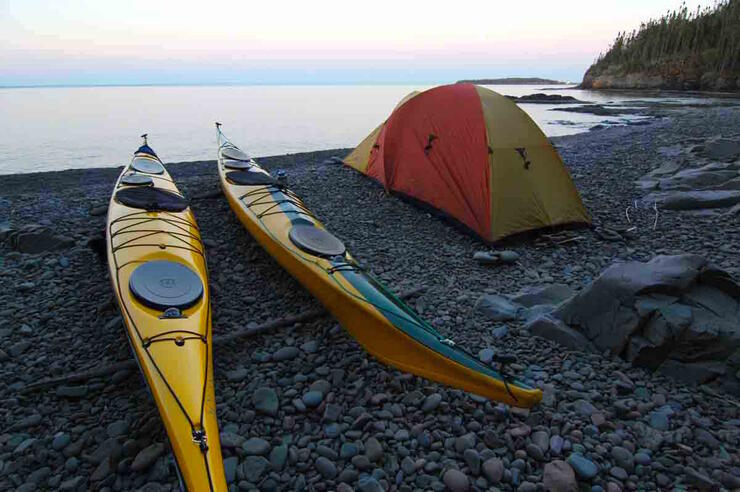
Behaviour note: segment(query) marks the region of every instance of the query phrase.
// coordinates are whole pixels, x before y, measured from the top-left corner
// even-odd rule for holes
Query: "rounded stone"
[[[595,477],[599,470],[597,465],[580,454],[576,453],[572,453],[567,459],[567,463],[571,466],[578,476],[584,479],[591,479]]]
[[[314,408],[319,406],[323,400],[324,395],[321,391],[317,391],[309,391],[304,394],[301,401],[305,404],[306,407],[310,408]]]
[[[265,455],[269,453],[270,449],[270,445],[265,439],[254,437],[247,440],[242,444],[242,448],[247,455]]]

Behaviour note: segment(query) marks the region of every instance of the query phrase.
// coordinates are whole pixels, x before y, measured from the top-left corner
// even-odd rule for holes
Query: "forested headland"
[[[633,89],[649,88],[683,90],[740,91],[740,0],[721,0],[712,7],[689,11],[685,5],[657,19],[649,20],[631,32],[620,32],[609,49],[600,55],[594,64],[587,70],[581,84],[583,88],[604,89],[614,88]]]

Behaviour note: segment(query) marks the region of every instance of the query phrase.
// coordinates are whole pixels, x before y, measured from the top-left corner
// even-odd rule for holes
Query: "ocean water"
[[[214,159],[216,151],[214,121],[220,121],[227,136],[255,156],[291,153],[355,146],[377,125],[386,118],[400,99],[411,91],[427,88],[418,86],[170,86],[23,88],[0,89],[0,174],[19,173],[94,167],[115,167],[128,162],[133,151],[140,143],[139,134],[148,133],[150,144],[165,162]],[[581,132],[605,120],[618,122],[620,118],[554,111],[555,105],[523,104],[524,108],[550,137]],[[542,86],[489,86],[500,93],[519,96],[536,92],[571,95],[581,100],[615,104],[623,103],[630,98],[576,90],[547,90]]]

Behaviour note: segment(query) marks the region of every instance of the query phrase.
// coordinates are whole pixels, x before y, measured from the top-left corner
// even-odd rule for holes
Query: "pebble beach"
[[[528,411],[507,406],[391,369],[367,354],[328,314],[214,346],[215,385],[225,471],[231,490],[404,491],[427,490],[609,491],[630,490],[740,490],[740,399],[715,385],[691,386],[608,354],[573,351],[531,334],[520,319],[496,321],[475,306],[482,295],[512,294],[533,286],[563,283],[577,293],[615,261],[646,261],[658,255],[694,253],[740,279],[740,213],[725,208],[674,210],[635,206],[647,194],[635,182],[664,164],[672,151],[719,137],[740,140],[740,103],[698,107],[654,107],[640,124],[605,128],[553,139],[592,217],[595,228],[570,231],[570,241],[560,244],[520,236],[493,246],[509,260],[491,266],[474,260],[475,253],[492,249],[450,223],[385,192],[378,184],[329,158],[346,156],[350,148],[256,159],[268,170],[286,169],[290,186],[363,265],[395,292],[419,292],[406,302],[448,337],[489,363],[494,352],[517,355],[509,369],[545,392],[542,403]],[[37,253],[19,251],[6,239],[0,245],[0,490],[180,490],[165,431],[139,372],[128,363],[133,358],[99,250],[105,227],[107,204],[120,167],[0,176],[0,228],[3,238],[32,223],[55,234],[55,247]],[[220,193],[215,161],[171,163],[161,155],[182,193],[189,198],[206,247],[212,297],[214,336],[224,336],[320,308],[319,304],[247,234]],[[112,373],[34,387],[40,381],[109,366],[121,367]],[[616,239],[607,232],[636,227],[630,235]]]

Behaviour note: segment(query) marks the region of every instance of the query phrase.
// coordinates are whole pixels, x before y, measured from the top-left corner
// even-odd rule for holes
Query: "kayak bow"
[[[175,457],[182,487],[191,491],[226,490],[216,413],[213,379],[211,317],[207,269],[203,246],[193,214],[156,154],[148,145],[144,135],[144,143],[136,152],[130,164],[125,167],[116,183],[109,207],[107,223],[107,252],[110,275],[130,344],[164,423]]]
[[[276,180],[246,153],[225,138],[217,122],[218,144],[218,167],[221,185],[232,209],[249,232],[277,261],[322,303],[348,332],[371,354],[390,366],[479,395],[519,407],[532,407],[542,399],[541,391],[509,377],[487,365],[440,334],[355,262],[340,240],[327,231],[322,224],[278,176]]]

